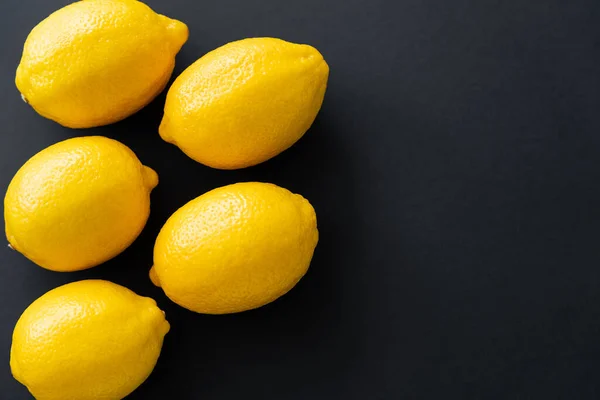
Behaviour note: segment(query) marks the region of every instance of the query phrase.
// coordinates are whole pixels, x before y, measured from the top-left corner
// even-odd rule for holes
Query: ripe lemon
[[[13,376],[28,389],[37,400],[120,400],[137,388],[151,373],[159,357],[164,337],[169,330],[169,324],[153,299],[139,296],[128,289],[110,282],[99,280],[86,280],[65,285],[50,291],[39,298],[26,309],[15,326],[10,357],[10,364]]]
[[[82,137],[63,141],[44,149],[25,163],[11,181],[5,197],[4,210],[6,235],[11,246],[42,267],[57,271],[75,271],[95,266],[119,254],[133,242],[144,227],[150,212],[150,191],[158,184],[158,176],[153,170],[142,165],[133,152],[126,146],[114,140],[103,137]]]
[[[196,161],[211,167],[223,169],[233,169],[251,166],[270,159],[288,148],[303,136],[313,122],[322,104],[328,79],[329,69],[321,54],[312,46],[295,44],[272,38],[254,38],[229,43],[205,55],[183,72],[176,80],[168,92],[163,120],[159,132],[164,140],[174,144]]]
[[[159,233],[154,250],[154,265],[150,272],[151,279],[158,286],[162,287],[168,297],[176,303],[197,313],[218,314],[239,312],[259,307],[273,301],[288,292],[306,273],[318,240],[318,234],[315,211],[309,202],[301,196],[273,184],[251,182],[235,184],[213,190],[189,202],[172,215]]]
[[[109,124],[125,118],[141,109],[163,90],[171,75],[175,64],[175,56],[188,38],[188,30],[185,24],[158,14],[141,2],[133,0],[87,0],[73,3],[53,13],[32,30],[25,43],[22,58],[17,70],[16,84],[24,99],[40,114],[65,126],[75,128],[85,128]]]

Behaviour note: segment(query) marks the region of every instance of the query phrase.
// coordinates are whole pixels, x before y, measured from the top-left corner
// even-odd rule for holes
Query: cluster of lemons
[[[308,200],[270,183],[246,182],[221,187],[204,194],[180,208],[166,221],[156,241],[150,278],[174,302],[194,312],[216,314],[239,312],[265,305],[289,291],[307,271],[318,240],[316,214]],[[88,128],[118,122],[143,108],[165,88],[174,69],[176,55],[188,38],[187,25],[159,14],[137,0],[84,0],[59,9],[35,27],[27,38],[15,80],[24,100],[41,115],[70,128]],[[203,56],[177,78],[168,93],[159,135],[197,161],[213,168],[234,169],[255,165],[273,157],[293,145],[312,124],[324,99],[329,69],[321,54],[313,47],[271,38],[252,38],[229,43]],[[150,192],[158,183],[158,173],[143,164],[127,146],[107,137],[89,136],[61,141],[39,152],[21,167],[9,185],[5,199],[5,228],[10,246],[43,268],[64,272],[95,267],[124,251],[142,231],[150,213]],[[131,393],[148,377],[157,362],[169,325],[155,301],[106,280],[87,280],[64,285],[43,295],[25,310],[15,327],[10,359],[12,374],[39,400],[119,400]]]

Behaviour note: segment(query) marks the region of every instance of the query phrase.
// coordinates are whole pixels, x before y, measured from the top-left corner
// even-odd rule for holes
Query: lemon
[[[321,54],[312,46],[296,44],[273,38],[254,38],[229,43],[207,54],[194,63],[178,77],[168,92],[163,120],[159,132],[164,140],[174,144],[194,160],[211,167],[223,169],[233,169],[251,166],[267,160],[287,149],[303,136],[313,122],[322,104],[328,79],[329,69]]]
[[[151,279],[158,286],[162,287],[168,297],[176,303],[188,309],[199,313],[218,314],[239,312],[259,307],[273,301],[288,292],[306,274],[318,240],[318,234],[315,211],[309,202],[301,196],[273,184],[251,182],[234,184],[213,190],[187,203],[170,217],[160,232],[154,248],[154,265],[150,272]]]
[[[4,205],[5,227],[7,238],[12,247],[40,266],[54,271],[75,271],[95,266],[119,254],[133,242],[144,227],[150,212],[150,191],[158,184],[158,176],[153,170],[142,165],[133,152],[126,146],[114,140],[103,137],[82,137],[62,141],[43,150],[34,156],[21,167],[12,180],[7,191]]]
[[[164,89],[174,69],[176,55],[188,37],[188,30],[185,24],[158,14],[141,2],[133,0],[87,0],[73,3],[53,13],[33,29],[25,42],[22,58],[16,73],[16,84],[24,99],[40,114],[65,126],[75,128],[85,128],[109,124],[125,118],[142,108]]]
[[[10,357],[10,364],[13,376],[27,388],[37,400],[120,400],[137,388],[151,373],[159,357],[164,337],[171,327],[153,299],[139,296],[128,289],[108,281],[96,280],[87,280],[67,284],[50,291],[39,298],[26,309],[15,326]]]

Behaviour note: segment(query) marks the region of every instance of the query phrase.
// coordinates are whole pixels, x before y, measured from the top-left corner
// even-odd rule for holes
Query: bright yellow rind
[[[141,109],[164,89],[174,69],[176,55],[188,37],[188,29],[185,24],[158,14],[141,2],[132,0],[87,0],[73,3],[53,13],[32,30],[25,43],[22,58],[17,70],[16,84],[24,99],[41,115],[70,128],[86,128],[109,124],[125,118]]]
[[[198,313],[219,314],[239,312],[259,307],[273,301],[288,292],[304,275],[309,267],[318,239],[316,215],[310,203],[301,196],[271,184],[251,182],[231,185],[213,190],[189,202],[172,215],[163,227],[157,239],[154,250],[154,265],[150,272],[150,279],[158,286],[162,287],[168,297],[178,304]]]
[[[25,385],[37,400],[120,400],[137,388],[151,373],[159,357],[164,337],[169,330],[169,324],[153,299],[139,296],[124,287],[103,280],[88,280],[68,284],[55,289],[43,295],[27,308],[15,326],[10,357],[11,370],[15,379]]]
[[[165,114],[159,130],[161,137],[166,141],[176,145],[189,156],[202,164],[221,169],[233,169],[251,166],[270,159],[288,148],[303,136],[313,122],[322,104],[327,84],[329,68],[322,56],[314,47],[291,43],[272,38],[252,38],[229,43],[205,55],[184,71],[176,80],[168,92],[165,108]]]
[[[43,268],[58,271],[73,271],[93,267],[119,254],[133,242],[144,227],[150,213],[150,192],[158,183],[158,175],[150,168],[142,165],[133,152],[126,146],[114,140],[103,137],[81,137],[60,142],[41,151],[24,164],[12,179],[5,196],[4,209],[6,237],[12,247]]]

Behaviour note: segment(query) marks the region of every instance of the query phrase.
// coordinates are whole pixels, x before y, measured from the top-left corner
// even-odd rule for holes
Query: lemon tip
[[[165,319],[162,325],[163,336],[167,334],[170,330],[171,327],[169,322]],[[164,310],[163,313],[164,315]]]
[[[189,37],[189,30],[188,26],[184,23],[178,20],[172,19],[165,16],[161,15],[161,17],[165,23],[166,28],[173,43],[176,47],[178,51],[187,41]]]
[[[168,119],[165,115],[163,118],[159,127],[159,134],[160,136],[165,142],[175,144],[175,142],[173,138],[168,134]]]
[[[152,266],[150,270],[149,275],[150,279],[155,286],[160,287],[160,281],[157,273],[154,266]]]
[[[151,189],[155,188],[158,184],[159,183],[159,179],[158,175],[152,168],[145,166],[143,166],[143,175],[144,181],[147,187]]]

